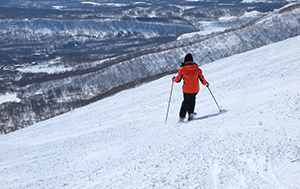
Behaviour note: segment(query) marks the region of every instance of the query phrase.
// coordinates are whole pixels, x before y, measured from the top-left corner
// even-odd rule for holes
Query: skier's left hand
[[[175,76],[174,77],[173,75],[172,80],[174,83]]]
[[[206,87],[209,87],[209,83],[207,81]]]

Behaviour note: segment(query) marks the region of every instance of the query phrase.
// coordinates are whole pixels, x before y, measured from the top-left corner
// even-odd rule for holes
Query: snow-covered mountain
[[[12,63],[18,65],[18,68],[33,63],[40,64],[61,57],[60,64],[66,67],[83,67],[82,63],[88,64],[89,62],[132,52],[142,49],[147,49],[151,45],[161,44],[172,40],[180,34],[196,31],[206,31],[212,25],[216,28],[224,29],[246,24],[262,16],[258,14],[246,17],[242,15],[257,11],[260,13],[271,11],[284,5],[285,4],[273,4],[268,6],[262,5],[213,5],[191,6],[172,4],[143,4],[120,6],[95,6],[87,7],[83,6],[76,9],[64,8],[66,9],[52,9],[53,2],[46,1],[51,8],[34,8],[25,6],[19,7],[0,7],[0,39],[1,49],[0,56],[2,60],[1,66],[11,67]],[[231,18],[231,21],[218,18]]]
[[[0,130],[4,133],[12,131],[51,117],[55,114],[60,114],[109,95],[121,90],[160,76],[170,70],[176,70],[182,59],[180,55],[182,51],[189,50],[188,46],[194,45],[198,49],[196,53],[201,63],[205,63],[274,42],[298,35],[297,13],[294,9],[289,18],[287,13],[277,21],[275,14],[284,15],[277,9],[271,15],[270,11],[283,5],[283,3],[263,4],[250,4],[230,3],[220,4],[212,3],[201,5],[173,4],[129,3],[117,4],[105,3],[81,1],[26,1],[11,1],[6,1],[5,6],[0,6],[0,97],[4,99],[0,105]],[[274,19],[266,22],[256,23],[258,19],[264,19],[273,15]],[[81,5],[65,6],[57,3],[78,3]],[[230,36],[237,39],[232,44]],[[298,5],[290,6],[296,9]],[[288,28],[282,31],[282,27]]]
[[[66,8],[80,8],[84,5],[89,6],[108,6],[106,7],[112,6],[119,7],[126,6],[129,4],[134,5],[139,4],[171,4],[169,3],[176,4],[193,5],[214,4],[238,4],[249,3],[253,4],[258,3],[288,3],[297,1],[295,0],[172,0],[171,2],[168,0],[108,0],[102,1],[104,0],[62,0],[64,1],[58,0],[54,0],[50,1],[46,0],[37,0],[33,1],[25,0],[1,0],[0,5],[20,7],[31,7],[46,8],[51,7],[59,9]]]
[[[297,2],[294,0],[288,0],[284,1],[276,0],[242,0],[241,3],[253,3],[251,4],[256,3],[267,3],[282,2],[290,2],[288,3],[293,2]]]
[[[182,98],[181,84],[175,84],[170,109],[168,123],[164,123],[173,74],[135,88],[123,91],[115,95],[70,112],[0,137],[0,188],[146,188],[258,188],[267,189],[272,188],[295,189],[299,188],[300,178],[300,63],[300,38],[299,36],[226,58],[201,66],[204,76],[210,83],[211,89],[224,112],[218,114],[218,109],[205,86],[201,86],[196,105],[197,119],[187,123],[178,123],[178,113]]]

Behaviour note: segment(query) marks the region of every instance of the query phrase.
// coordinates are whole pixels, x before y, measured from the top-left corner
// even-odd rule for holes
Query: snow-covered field
[[[48,73],[48,74],[59,73],[67,71],[71,71],[72,69],[71,67],[67,68],[60,64],[61,58],[57,58],[48,62],[45,62],[37,64],[36,62],[33,62],[30,64],[25,65],[21,66],[18,68],[16,69],[20,72],[29,73],[37,73],[41,72]]]
[[[0,104],[7,102],[20,102],[20,100],[21,99],[17,98],[17,94],[15,93],[8,93],[1,95],[0,93]]]
[[[175,84],[171,104],[168,122],[164,123],[171,84],[171,75],[135,88],[121,92],[113,96],[54,118],[0,137],[0,188],[130,188],[264,188],[282,188],[293,189],[300,188],[300,47],[300,36],[244,53],[232,56],[201,67],[204,75],[210,83],[211,89],[224,112],[218,115],[218,109],[206,87],[202,86],[198,95],[196,108],[198,119],[187,123],[178,123],[178,113],[182,99],[181,84]]]
[[[201,26],[202,31],[200,31],[185,33],[176,38],[179,40],[188,39],[197,36],[202,36],[209,35],[213,33],[223,32],[227,29],[234,27],[233,25],[228,23],[226,24],[224,23],[232,21],[233,22],[239,18],[236,16],[225,16],[219,18],[219,21],[200,21],[196,24]],[[257,11],[252,11],[250,12],[245,12],[244,15],[243,15],[239,17],[240,19],[251,18],[254,20],[254,19],[262,16],[262,13],[261,13]],[[223,24],[220,23],[224,22],[223,23]]]

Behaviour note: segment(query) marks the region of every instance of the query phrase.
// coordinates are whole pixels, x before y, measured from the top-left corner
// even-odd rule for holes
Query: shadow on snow
[[[228,110],[224,109],[219,112],[214,114],[204,115],[206,116],[196,117],[191,120],[201,120],[213,117],[217,116],[224,113],[228,112]]]

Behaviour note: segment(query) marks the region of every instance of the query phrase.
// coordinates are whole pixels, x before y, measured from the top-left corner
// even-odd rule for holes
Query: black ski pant
[[[194,113],[196,98],[197,93],[183,93],[184,97],[184,99],[181,106],[180,112],[179,114],[180,118],[185,118],[186,113],[188,112],[188,114]]]

